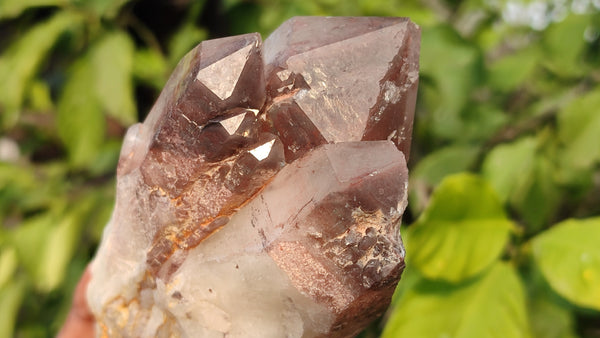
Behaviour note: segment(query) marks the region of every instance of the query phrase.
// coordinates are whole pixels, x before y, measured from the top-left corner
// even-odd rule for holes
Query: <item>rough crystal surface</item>
[[[352,337],[386,309],[404,266],[404,252],[398,229],[406,201],[408,175],[405,160],[409,151],[418,78],[419,28],[405,18],[332,18],[296,17],[287,21],[263,43],[257,33],[202,42],[182,59],[144,123],[132,126],[126,135],[119,162],[116,205],[93,265],[87,300],[98,322],[97,336],[128,337]]]

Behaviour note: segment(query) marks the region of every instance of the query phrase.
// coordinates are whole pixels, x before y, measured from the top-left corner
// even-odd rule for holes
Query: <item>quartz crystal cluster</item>
[[[404,266],[404,251],[399,234],[399,222],[405,207],[408,175],[405,159],[409,152],[418,79],[419,28],[406,18],[296,17],[285,22],[263,42],[257,33],[204,41],[182,59],[143,124],[134,125],[128,130],[119,160],[116,205],[94,262],[87,297],[97,322],[97,335],[101,337],[352,337],[386,309]]]

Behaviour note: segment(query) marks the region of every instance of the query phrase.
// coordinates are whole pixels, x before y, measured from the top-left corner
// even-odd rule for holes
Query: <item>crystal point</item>
[[[136,124],[127,131],[119,161],[116,205],[93,264],[87,300],[97,320],[97,336],[266,337],[353,337],[386,309],[404,267],[404,250],[398,231],[399,223],[407,202],[407,166],[418,77],[419,28],[404,18],[336,18],[296,17],[285,22],[263,43],[257,33],[202,42],[181,60],[143,124]]]

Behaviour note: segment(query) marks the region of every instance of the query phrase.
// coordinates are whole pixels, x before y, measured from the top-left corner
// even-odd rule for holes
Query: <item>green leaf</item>
[[[88,166],[99,157],[104,144],[106,124],[103,111],[112,116],[125,126],[135,123],[137,119],[132,80],[134,48],[130,38],[123,33],[106,33],[96,44],[92,46],[88,54],[82,58],[72,67],[69,78],[64,88],[58,104],[58,127],[59,135],[68,151],[71,163],[75,167],[83,167]]]
[[[553,289],[559,294],[574,304],[600,311],[600,247],[598,239],[600,238],[600,217],[578,220],[568,220],[560,223],[532,239],[533,256],[542,273]]]
[[[42,63],[60,35],[67,29],[76,27],[79,22],[79,17],[68,11],[62,11],[47,20],[33,27],[14,43],[8,49],[0,58],[0,101],[0,108],[2,112],[0,116],[0,128],[7,128],[13,126],[18,118],[28,86]]]
[[[554,176],[556,169],[554,164],[546,156],[539,155],[535,159],[532,175],[532,179],[526,187],[527,190],[520,193],[517,190],[511,199],[511,204],[522,216],[524,220],[530,225],[529,230],[533,232],[540,230],[543,226],[547,226],[547,222],[554,217],[558,205],[561,197],[561,192],[555,182],[556,180]]]
[[[529,309],[531,326],[532,332],[535,337],[554,338],[575,338],[577,336],[574,330],[574,320],[572,312],[545,298],[536,298],[531,303]]]
[[[0,163],[0,216],[9,213],[14,213],[18,218],[20,214],[32,211],[36,212],[47,208],[63,196],[67,187],[65,183],[66,167],[64,163],[56,162],[34,167],[29,165]],[[2,217],[0,217],[0,224],[2,224]]]
[[[504,213],[501,203],[490,185],[479,177],[469,174],[456,174],[446,178],[434,192],[429,206],[413,226],[409,228],[406,240],[408,262],[415,265],[426,277],[454,282],[459,282],[474,276],[488,267],[498,258],[506,244],[513,225]]]
[[[50,328],[50,332],[58,332],[62,327],[71,309],[75,290],[85,270],[89,263],[89,256],[80,254],[79,255],[75,255],[69,263],[62,286],[59,292],[62,291],[63,295],[60,300],[60,305],[56,304],[52,312],[53,316],[51,317],[52,322],[45,325],[46,333]]]
[[[510,204],[535,231],[553,216],[560,198],[560,193],[554,179],[555,166],[546,155],[539,153],[538,148],[539,141],[534,137],[524,137],[512,143],[499,145],[490,152],[483,163],[482,174],[488,179],[503,201]]]
[[[532,259],[527,259],[521,267],[522,277],[528,290],[528,310],[530,322],[530,326],[534,337],[573,338],[578,337],[575,333],[575,315],[573,306],[554,292],[543,276],[540,270]],[[531,245],[525,244],[525,251],[531,250]]]
[[[55,217],[49,213],[32,218],[21,224],[15,229],[11,233],[10,243],[14,245],[17,251],[20,261],[30,277],[30,278],[40,289],[39,285],[44,283],[43,278],[40,274],[40,265],[43,264],[42,260],[46,239],[50,232],[55,221]]]
[[[19,258],[38,290],[48,292],[56,289],[62,282],[69,263],[79,242],[82,227],[88,217],[87,213],[91,210],[93,198],[84,197],[64,212],[64,203],[58,203],[53,209],[37,217],[30,219],[13,230],[11,234],[10,241],[16,248]]]
[[[482,174],[492,185],[502,201],[507,201],[513,192],[517,190],[522,190],[520,187],[527,184],[531,174],[537,145],[537,140],[533,137],[524,137],[514,142],[496,146],[485,158],[482,168]]]
[[[489,81],[490,85],[499,90],[504,91],[510,91],[515,89],[527,79],[530,77],[539,61],[539,53],[536,45],[518,51],[495,61],[490,67]]]
[[[118,14],[120,9],[131,0],[71,0],[71,1],[92,11],[96,16],[100,16],[109,19],[114,19]]]
[[[443,337],[465,338],[480,337],[529,337],[529,331],[525,306],[525,299],[524,292],[519,279],[513,268],[504,263],[496,263],[484,274],[472,282],[455,286],[423,279],[401,299],[392,313],[383,333],[383,338],[402,337],[436,338]]]
[[[0,337],[13,337],[13,333],[16,320],[18,313],[19,307],[21,304],[26,288],[26,283],[22,278],[11,281],[6,285],[0,289],[0,313],[3,315],[0,315]]]
[[[473,142],[479,142],[486,141],[502,127],[508,123],[509,119],[505,113],[498,107],[492,104],[487,103],[483,104],[471,104],[463,110],[461,114],[463,135],[456,138],[458,139]]]
[[[57,120],[59,136],[68,150],[70,162],[75,167],[83,167],[89,164],[96,156],[104,140],[105,130],[105,122],[100,103],[91,85],[96,79],[93,65],[88,57],[84,57],[74,65],[67,83],[64,88],[58,103],[58,116]]]
[[[432,26],[438,23],[441,19],[435,11],[429,10],[424,3],[417,1],[405,1],[383,0],[361,0],[357,2],[362,15],[371,16],[399,16],[410,17],[412,21],[421,26]],[[352,14],[356,16],[360,14]],[[346,3],[353,3],[351,2],[343,2]]]
[[[134,97],[132,77],[134,48],[131,38],[122,32],[106,33],[92,48],[90,55],[95,81],[91,82],[95,85],[95,92],[100,103],[107,113],[126,127],[138,121]]]
[[[16,251],[13,247],[4,247],[0,252],[0,289],[2,289],[10,279],[12,279],[18,265],[18,261]]]
[[[142,49],[135,52],[134,56],[133,75],[139,80],[151,85],[157,89],[161,89],[164,85],[166,81],[167,71],[167,63],[163,55],[151,49]]]
[[[98,150],[97,156],[93,164],[88,167],[90,174],[94,176],[110,175],[114,175],[115,168],[117,167],[122,141],[110,140],[105,142],[102,147]]]
[[[393,295],[392,299],[391,306],[395,306],[397,303],[401,302],[403,297],[420,282],[423,277],[410,263],[405,268],[402,274],[401,279],[398,284]]]
[[[462,119],[460,113],[466,106],[473,92],[481,82],[483,71],[483,63],[481,53],[477,47],[463,39],[451,28],[447,26],[441,25],[436,27],[423,30],[422,37],[420,67],[424,85],[420,89],[420,95],[427,108],[431,112],[429,128],[440,137],[451,139],[459,139],[465,136]]]
[[[25,10],[36,7],[51,6],[65,6],[70,1],[66,0],[2,0],[0,3],[0,20],[11,18],[14,18],[22,14]]]
[[[50,87],[46,82],[39,80],[33,80],[30,85],[29,91],[27,95],[28,100],[28,104],[33,111],[40,112],[47,112],[51,110],[53,106]]]
[[[442,148],[431,153],[417,163],[416,167],[411,171],[409,188],[410,186],[410,201],[409,205],[412,211],[418,214],[424,209],[428,199],[430,189],[440,183],[445,176],[468,170],[475,160],[479,150],[478,147],[469,145],[453,145]]]
[[[179,61],[186,54],[203,40],[207,38],[208,34],[206,31],[197,27],[192,23],[186,23],[174,35],[169,44],[169,61],[171,65],[175,66]]]
[[[451,145],[434,151],[419,161],[411,173],[411,179],[417,180],[421,180],[431,185],[437,185],[448,175],[467,170],[473,163],[479,151],[478,147],[470,145]]]
[[[38,286],[41,290],[48,291],[53,290],[61,284],[65,275],[68,265],[74,253],[79,241],[82,228],[84,221],[83,217],[85,213],[90,207],[89,200],[83,200],[67,213],[61,217],[49,232],[44,244],[44,250],[42,251],[41,264],[38,265],[38,272],[41,280],[37,281]]]
[[[113,212],[115,201],[113,185],[109,185],[109,189],[103,189],[106,191],[97,191],[96,201],[94,208],[91,212],[91,216],[87,221],[88,226],[85,231],[89,234],[91,240],[95,242],[100,242],[106,225],[109,221]]]
[[[233,5],[227,11],[227,17],[230,23],[230,29],[232,34],[243,34],[254,31],[261,31],[260,18],[265,6],[261,6],[257,3],[244,1]]]
[[[16,204],[18,205],[18,209],[27,209],[17,203],[22,200],[29,191],[34,191],[37,183],[33,171],[28,168],[23,168],[22,166],[0,162],[0,216],[4,216],[4,214],[13,211],[12,208]],[[5,217],[0,217],[0,226],[3,222],[2,221]]]
[[[575,170],[579,170],[589,168],[594,164],[600,162],[600,127],[600,114],[598,114],[598,107],[600,107],[600,87],[578,98],[559,112],[558,119],[558,133],[561,141],[564,145],[564,151],[562,154],[562,162]]]
[[[583,59],[583,53],[586,47],[586,42],[584,39],[584,32],[589,27],[591,15],[578,15],[572,14],[560,22],[553,24],[546,29],[543,40],[544,54],[546,58],[546,66],[559,75],[573,77],[578,77],[584,74],[585,69]]]

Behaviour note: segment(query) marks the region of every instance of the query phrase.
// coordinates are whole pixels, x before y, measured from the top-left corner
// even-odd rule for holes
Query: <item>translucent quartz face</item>
[[[404,266],[404,251],[399,234],[400,219],[405,208],[408,177],[405,159],[409,152],[418,79],[419,28],[406,18],[298,17],[284,22],[263,44],[258,33],[201,42],[181,60],[144,123],[131,126],[126,136],[119,161],[116,206],[92,266],[92,278],[88,290],[88,301],[97,321],[98,336],[171,337],[352,337],[386,309]]]

